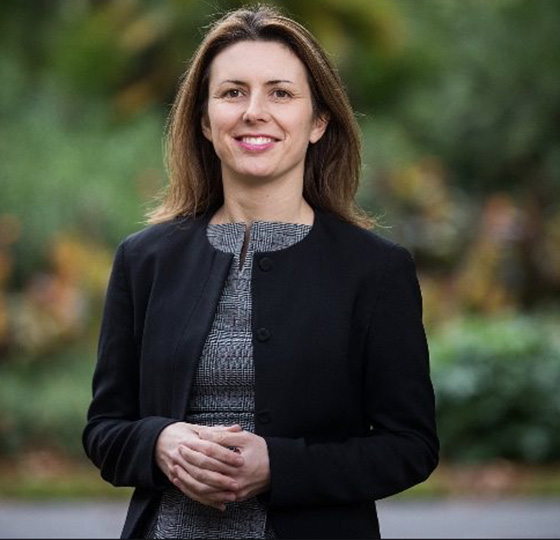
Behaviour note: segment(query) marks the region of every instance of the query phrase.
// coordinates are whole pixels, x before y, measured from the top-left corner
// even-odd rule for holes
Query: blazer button
[[[266,342],[270,339],[271,335],[270,331],[266,328],[259,328],[256,333],[258,341],[262,342]]]
[[[256,416],[258,421],[263,424],[267,424],[271,422],[271,416],[269,410],[264,410],[258,411]]]
[[[259,266],[262,271],[265,272],[272,270],[273,266],[272,258],[268,257],[262,257],[259,261]]]

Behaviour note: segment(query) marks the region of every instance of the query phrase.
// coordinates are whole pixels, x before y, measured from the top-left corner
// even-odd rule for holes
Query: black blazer
[[[422,300],[413,260],[405,248],[317,209],[312,229],[302,241],[280,251],[256,253],[252,273],[254,362],[255,366],[255,431],[267,441],[271,471],[271,489],[261,496],[269,504],[269,518],[279,538],[379,538],[375,500],[392,495],[426,479],[438,463],[433,390],[429,375],[428,350],[422,322]],[[233,255],[216,250],[205,237],[209,215],[195,219],[179,219],[149,227],[126,238],[118,247],[108,288],[100,336],[98,359],[93,381],[93,397],[83,438],[85,450],[105,480],[116,486],[136,486],[122,534],[125,539],[139,535],[162,490],[171,485],[156,464],[153,455],[157,438],[163,427],[184,418],[196,368]]]

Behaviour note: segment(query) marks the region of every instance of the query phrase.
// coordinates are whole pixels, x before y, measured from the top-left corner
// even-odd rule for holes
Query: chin
[[[269,170],[263,169],[259,169],[257,170],[253,169],[251,170],[239,171],[238,173],[239,177],[244,178],[251,181],[264,181],[271,180],[276,177],[273,172]]]

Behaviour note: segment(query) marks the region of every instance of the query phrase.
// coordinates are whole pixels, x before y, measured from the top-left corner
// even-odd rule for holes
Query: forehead
[[[294,82],[302,82],[306,80],[306,71],[305,66],[289,47],[279,42],[273,41],[242,41],[229,46],[218,54],[213,60],[210,66],[210,83],[219,84],[224,80],[290,80]]]

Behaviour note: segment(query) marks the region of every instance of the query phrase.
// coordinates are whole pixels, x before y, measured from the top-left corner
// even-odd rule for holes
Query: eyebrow
[[[281,83],[295,84],[295,83],[289,80],[279,79],[274,79],[276,80],[271,80],[266,82],[265,84],[269,86]],[[220,85],[228,83],[233,84],[240,85],[244,85],[248,84],[244,81],[240,80],[234,80],[228,79],[219,83]]]

